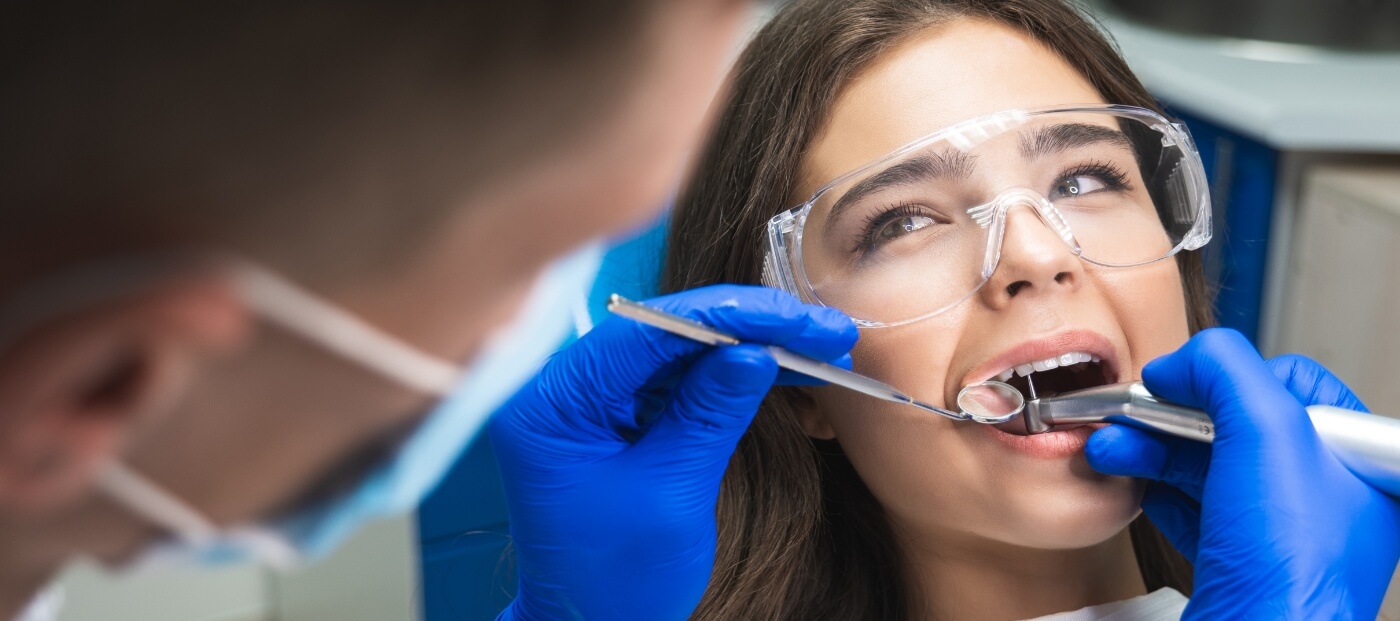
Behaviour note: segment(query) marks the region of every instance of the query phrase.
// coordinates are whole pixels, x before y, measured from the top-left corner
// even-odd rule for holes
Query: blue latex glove
[[[712,348],[615,316],[557,355],[490,421],[489,430],[504,482],[519,573],[519,594],[501,618],[520,620],[555,619],[686,619],[699,601],[710,579],[716,546],[715,506],[721,479],[736,444],[774,382],[802,382],[797,375],[782,375],[770,355],[757,344]],[[747,342],[773,344],[849,368],[848,352],[858,337],[853,321],[835,310],[803,304],[783,292],[759,287],[714,286],[651,300],[650,305],[700,321]]]
[[[1291,355],[1264,361],[1240,333],[1216,328],[1199,333],[1179,350],[1145,366],[1142,378],[1151,392],[1172,401],[1205,409],[1217,425],[1213,446],[1114,425],[1094,433],[1085,450],[1090,464],[1101,472],[1151,479],[1142,505],[1146,514],[1195,565],[1194,594],[1183,618],[1218,619],[1292,618],[1301,619],[1375,619],[1400,553],[1400,504],[1357,478],[1324,447],[1303,407],[1322,404],[1364,411],[1364,407],[1345,385],[1322,366],[1302,356]]]

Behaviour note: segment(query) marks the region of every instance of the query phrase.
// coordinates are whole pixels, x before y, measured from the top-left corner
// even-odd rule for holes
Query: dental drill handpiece
[[[1104,422],[1114,422],[1208,443],[1215,438],[1215,425],[1204,411],[1169,402],[1150,393],[1140,381],[1095,387],[1027,401],[1022,418],[1026,433],[1034,434],[1048,431],[1056,425]],[[1306,408],[1313,425],[1326,446],[1355,474],[1372,486],[1400,498],[1400,420],[1331,406],[1315,405]]]

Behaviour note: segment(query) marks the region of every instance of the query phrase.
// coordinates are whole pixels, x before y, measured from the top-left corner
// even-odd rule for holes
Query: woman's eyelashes
[[[1048,197],[1051,201],[1085,195],[1106,190],[1123,190],[1130,189],[1126,174],[1115,166],[1104,163],[1092,163],[1075,167],[1063,173],[1051,188]]]
[[[864,255],[900,238],[940,223],[937,215],[929,212],[919,205],[908,203],[902,203],[893,207],[868,216],[856,248],[856,254]]]

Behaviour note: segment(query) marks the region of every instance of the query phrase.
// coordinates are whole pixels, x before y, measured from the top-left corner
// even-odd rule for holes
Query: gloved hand
[[[736,444],[774,381],[812,383],[796,375],[781,374],[772,358],[757,344],[713,348],[615,316],[557,355],[490,421],[489,430],[504,482],[519,573],[519,595],[500,618],[520,620],[555,619],[687,619],[710,579],[716,546],[715,506],[721,479]],[[751,343],[774,344],[849,368],[848,352],[858,337],[853,321],[835,310],[802,304],[787,294],[772,289],[722,285],[652,299],[651,305],[701,322]]]
[[[1365,411],[1361,403],[1342,382],[1317,363],[1296,354],[1264,361],[1239,332],[1214,328],[1197,334],[1184,347],[1145,366],[1142,379],[1152,393],[1172,401],[1204,409],[1216,423],[1216,438],[1212,445],[1153,434],[1117,424],[1095,432],[1085,449],[1090,464],[1101,472],[1151,479],[1142,506],[1147,515],[1195,565],[1194,593],[1183,618],[1220,619],[1287,618],[1308,619],[1375,618],[1400,555],[1400,504],[1357,478],[1323,446],[1304,410],[1305,405],[1323,404]]]

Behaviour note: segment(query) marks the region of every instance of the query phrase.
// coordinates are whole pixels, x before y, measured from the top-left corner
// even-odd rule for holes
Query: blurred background
[[[1266,355],[1297,351],[1318,359],[1348,381],[1375,412],[1400,416],[1400,383],[1388,375],[1400,365],[1400,0],[1095,0],[1089,6],[1117,41],[1133,68],[1169,111],[1189,124],[1211,179],[1216,238],[1206,249],[1219,322],[1249,336]],[[279,621],[490,620],[510,600],[514,571],[508,551],[507,518],[489,443],[483,439],[462,459],[451,476],[417,515],[373,526],[325,564],[286,577],[251,567],[236,567],[206,575],[168,574],[121,580],[82,566],[66,573],[64,621]],[[652,295],[664,241],[664,219],[616,243],[594,290],[594,318],[602,318],[602,299],[612,291],[640,299]],[[1382,618],[1400,621],[1400,589],[1394,586]],[[750,24],[756,29],[773,9],[757,9]]]

